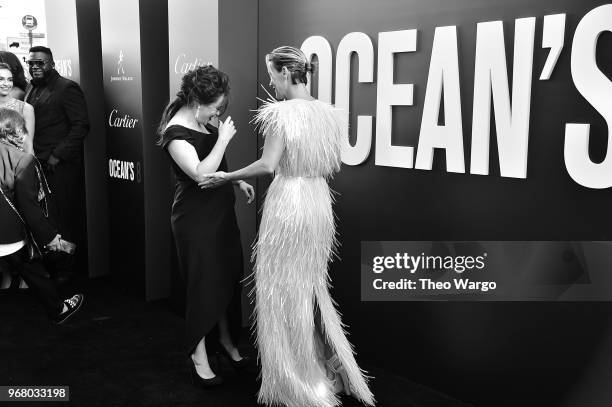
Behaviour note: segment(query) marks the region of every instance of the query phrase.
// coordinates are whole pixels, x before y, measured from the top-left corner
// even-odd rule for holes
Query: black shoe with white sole
[[[66,305],[67,309],[66,311],[61,313],[54,319],[54,323],[59,324],[63,323],[75,313],[79,310],[84,300],[84,295],[80,293],[76,294],[70,298],[66,299],[63,303]]]

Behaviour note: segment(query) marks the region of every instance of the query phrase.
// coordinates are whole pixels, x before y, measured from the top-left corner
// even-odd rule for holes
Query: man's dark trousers
[[[43,265],[40,261],[28,262],[26,256],[26,249],[25,247],[17,252],[0,258],[0,263],[4,263],[13,270],[17,271],[23,279],[34,292],[45,308],[49,317],[53,318],[60,314],[63,306],[63,302],[54,282],[49,277]]]

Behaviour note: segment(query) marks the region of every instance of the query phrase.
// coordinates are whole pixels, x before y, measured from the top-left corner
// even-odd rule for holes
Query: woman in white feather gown
[[[368,387],[366,378],[354,359],[353,350],[345,335],[340,318],[328,291],[329,281],[327,269],[335,248],[335,226],[332,208],[333,197],[326,181],[340,169],[341,137],[347,137],[340,122],[341,117],[332,106],[311,97],[306,87],[308,72],[312,72],[312,66],[301,50],[291,47],[279,47],[265,57],[271,85],[280,101],[265,102],[254,117],[266,140],[261,159],[244,168],[230,173],[220,172],[206,176],[199,185],[206,189],[230,181],[274,173],[274,179],[267,192],[255,252],[255,277],[257,342],[262,371],[262,383],[258,398],[259,402],[269,405],[295,407],[330,407],[341,404],[336,392],[348,393],[368,405],[373,405],[374,398]]]

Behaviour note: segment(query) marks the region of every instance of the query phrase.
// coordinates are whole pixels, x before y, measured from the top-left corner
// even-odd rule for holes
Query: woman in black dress
[[[227,75],[211,66],[197,68],[184,75],[177,97],[166,107],[159,127],[160,139],[159,143],[169,155],[176,181],[171,221],[181,271],[186,283],[186,321],[188,349],[192,361],[191,368],[194,384],[205,387],[222,383],[222,378],[213,372],[209,364],[206,349],[215,339],[209,335],[218,325],[218,340],[219,350],[226,354],[238,368],[247,362],[239,353],[236,347],[236,337],[241,325],[241,282],[243,271],[243,261],[240,237],[234,209],[235,196],[231,183],[217,189],[201,190],[197,184],[203,174],[228,170],[224,155],[226,147],[236,131],[230,116],[217,128],[211,125],[225,109],[229,92],[229,83]],[[254,197],[253,187],[242,180],[234,184],[244,192],[250,204]]]

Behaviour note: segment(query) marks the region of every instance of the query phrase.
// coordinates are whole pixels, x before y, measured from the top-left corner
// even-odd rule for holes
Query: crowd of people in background
[[[83,140],[89,129],[87,109],[84,96],[78,84],[61,76],[54,68],[53,53],[48,47],[31,47],[27,63],[31,80],[28,84],[20,60],[10,52],[0,52],[0,193],[0,271],[2,275],[2,288],[9,288],[15,276],[19,276],[23,281],[19,284],[21,288],[31,287],[46,308],[49,316],[57,323],[62,323],[81,307],[84,296],[77,293],[61,301],[59,287],[73,279],[76,272],[75,247],[83,245],[85,209],[83,170]]]

